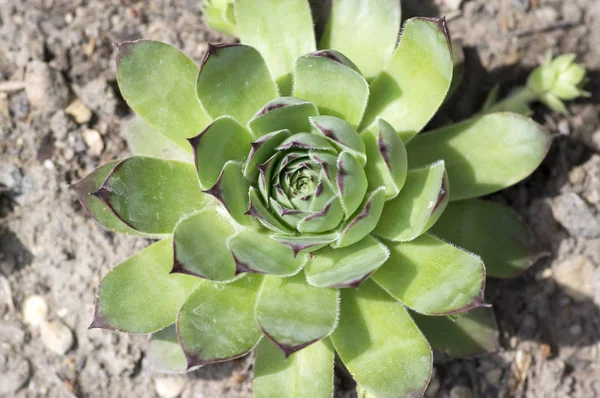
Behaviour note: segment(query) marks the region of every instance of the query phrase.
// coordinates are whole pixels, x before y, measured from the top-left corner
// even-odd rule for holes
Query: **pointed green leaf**
[[[336,0],[333,4],[329,21],[319,44],[319,48],[337,50],[344,54],[354,61],[368,80],[375,78],[383,68],[391,56],[396,46],[400,29],[401,15],[400,2],[396,0]]]
[[[420,135],[411,141],[407,148],[409,154],[409,167],[426,164],[441,159],[445,160],[451,188],[450,200],[467,199],[484,195],[500,190],[521,181],[537,168],[547,153],[552,139],[542,127],[529,118],[520,115],[508,113],[495,113],[474,118],[461,123],[442,128],[426,134]]]
[[[127,146],[134,156],[140,156],[154,157],[158,158],[184,161],[189,163],[193,162],[193,156],[189,153],[188,148],[184,149],[154,129],[151,125],[138,115],[133,115],[135,116],[124,124],[123,129],[123,133],[127,142]]]
[[[280,97],[268,103],[249,121],[248,125],[255,137],[257,138],[272,132],[287,129],[293,134],[310,131],[309,117],[318,115],[317,107],[313,103],[294,97]]]
[[[262,273],[280,276],[290,276],[298,273],[307,261],[307,255],[303,254],[295,256],[292,250],[288,247],[272,239],[263,232],[244,230],[230,238],[227,243],[236,263],[238,272],[249,272]]]
[[[364,169],[360,163],[353,155],[345,151],[338,156],[337,163],[337,168],[338,172],[336,178],[337,191],[339,195],[346,217],[350,217],[360,206],[367,192],[368,184]]]
[[[299,57],[296,62],[294,70],[294,96],[308,100],[316,104],[321,114],[334,116],[347,121],[355,128],[359,125],[366,108],[369,97],[369,88],[365,79],[351,62],[341,54],[334,51],[325,50]]]
[[[412,309],[420,313],[428,315],[445,315],[463,312],[483,305],[483,294],[485,283],[485,269],[481,258],[473,254],[452,246],[429,234],[425,234],[410,242],[396,243],[388,242],[388,247],[391,253],[389,260],[373,275],[372,279],[393,296]]]
[[[355,128],[350,125],[347,121],[331,116],[316,116],[310,118],[311,131],[315,134],[325,136],[340,152],[346,150],[358,159],[364,167],[367,159],[366,154],[365,145]]]
[[[292,73],[294,62],[297,58],[316,49],[311,13],[308,1],[304,0],[278,0],[266,2],[262,0],[238,0],[236,4],[236,16],[240,33],[241,42],[254,47],[264,56],[268,66],[279,87],[282,96],[290,95],[292,84]]]
[[[262,280],[262,276],[249,274],[230,283],[222,283],[207,281],[192,293],[189,298],[183,305],[177,319],[177,328],[179,339],[187,360],[188,368],[211,363],[225,361],[245,355],[257,345],[261,337],[261,333],[254,320],[254,308],[258,291]]]
[[[189,140],[194,152],[194,159],[200,184],[205,189],[212,187],[217,181],[223,167],[227,161],[241,161],[246,159],[251,148],[252,137],[247,130],[230,117],[220,117],[198,135]]]
[[[334,360],[334,351],[326,340],[319,341],[295,353],[287,358],[276,345],[267,339],[263,339],[257,346],[254,373],[254,398],[303,398],[307,397],[316,398],[329,398],[333,396]]]
[[[308,284],[318,287],[357,287],[388,259],[389,255],[389,250],[381,243],[372,237],[368,236],[357,243],[340,249],[336,249],[329,247],[324,248],[318,251],[309,261],[305,271]]]
[[[374,282],[367,280],[357,289],[341,289],[341,310],[339,324],[331,337],[336,351],[356,381],[366,390],[378,397],[401,397],[422,396],[429,381],[432,368],[432,353],[427,341],[412,320],[406,309],[398,302],[377,286]]]
[[[342,230],[339,238],[336,242],[332,244],[332,247],[337,248],[349,246],[361,240],[374,230],[378,223],[384,207],[385,199],[385,187],[380,187],[366,196],[358,211],[347,221]]]
[[[170,274],[173,258],[172,239],[166,239],[152,245],[126,260],[111,270],[102,281],[97,296],[95,314],[90,328],[101,328],[121,331],[138,334],[144,334],[153,333],[166,327],[174,322],[181,306],[193,289],[202,283],[200,279],[186,275],[174,275]]]
[[[284,151],[296,149],[304,150],[325,151],[335,153],[334,147],[323,137],[306,132],[295,134],[286,139],[281,145],[277,147],[277,151]]]
[[[333,230],[341,223],[344,218],[344,212],[339,199],[335,197],[327,203],[322,210],[315,212],[299,221],[297,225],[297,230],[302,233],[321,233]]]
[[[486,307],[480,307],[460,315],[454,319],[450,317],[434,317],[417,314],[413,314],[415,321],[430,343],[433,348],[452,357],[460,358],[471,357],[497,351],[500,349],[499,334],[495,317],[492,308]]]
[[[232,116],[238,123],[245,125],[253,116],[260,107],[278,96],[277,88],[261,55],[255,48],[238,44],[228,45],[209,45],[203,60],[196,84],[198,98],[209,115],[214,118],[224,115]]]
[[[244,175],[252,182],[256,182],[258,177],[259,172],[257,166],[267,161],[272,156],[275,149],[291,135],[290,130],[280,130],[263,135],[256,141],[250,144],[252,148],[248,157],[244,170]]]
[[[254,217],[265,227],[277,233],[291,234],[293,231],[286,225],[276,218],[263,201],[259,192],[255,187],[250,187],[249,192],[249,202],[250,200],[249,208],[246,214]]]
[[[152,334],[149,340],[147,352],[147,359],[150,365],[151,370],[155,372],[172,373],[184,373],[187,368],[187,361],[178,340],[175,323],[166,328]]]
[[[288,278],[283,278],[272,276],[265,276],[258,298],[256,309],[256,321],[265,335],[279,347],[283,352],[287,356],[329,335],[335,328],[338,310],[338,294],[336,289],[319,288],[308,285],[303,274],[299,274]]]
[[[175,254],[172,272],[189,274],[212,280],[225,281],[232,279],[236,273],[236,267],[235,262],[226,244],[227,239],[235,233],[235,227],[229,217],[211,209],[190,216],[177,225],[174,234],[174,246]]]
[[[375,230],[376,235],[395,241],[411,241],[426,232],[438,219],[448,204],[449,191],[444,162],[440,161],[422,169],[415,169],[408,172],[405,184],[399,195],[385,203],[380,220]]]
[[[322,234],[310,234],[292,235],[272,234],[271,238],[291,248],[295,255],[299,253],[311,253],[335,241],[339,238],[339,233],[335,232],[334,233]]]
[[[93,194],[106,204],[117,217],[129,226],[141,232],[151,234],[168,234],[172,233],[177,223],[184,217],[212,204],[212,199],[201,191],[198,183],[194,166],[184,162],[164,160],[146,157],[132,157],[122,161],[116,165],[100,188]]]
[[[85,177],[74,184],[71,187],[78,197],[81,204],[89,215],[99,224],[104,228],[114,232],[125,233],[133,235],[146,236],[148,235],[133,229],[122,221],[111,211],[109,207],[98,198],[92,194],[100,188],[108,176],[120,161],[116,160],[105,164],[97,168]]]
[[[117,80],[121,94],[130,107],[160,133],[172,140],[187,151],[191,151],[186,139],[197,134],[208,125],[211,120],[205,112],[198,101],[194,88],[199,69],[194,62],[177,49],[167,44],[148,40],[141,40],[133,42],[125,42],[118,45],[117,66]]]
[[[370,85],[371,94],[369,104],[362,123],[362,129],[367,128],[379,117],[385,119],[399,133],[405,142],[424,128],[444,101],[452,80],[453,62],[449,36],[444,19],[411,18],[405,23],[400,42],[391,59],[380,75]]]
[[[408,168],[407,153],[404,144],[392,126],[383,119],[378,119],[373,125],[363,132],[361,136],[366,148],[367,158],[368,159],[365,170],[370,189],[374,189],[384,185],[387,200],[395,198],[399,193],[403,187],[406,181]]]
[[[532,264],[535,258],[531,250],[529,230],[521,218],[509,207],[496,203],[479,200],[465,200],[450,203],[436,224],[432,227],[431,232],[450,242],[458,245],[481,256],[486,265],[487,276],[502,278],[513,277]]]

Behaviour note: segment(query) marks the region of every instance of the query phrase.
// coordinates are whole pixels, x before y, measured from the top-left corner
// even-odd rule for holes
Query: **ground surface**
[[[92,317],[94,294],[100,279],[113,265],[147,245],[144,241],[106,233],[89,220],[67,186],[105,161],[128,155],[119,127],[129,114],[116,89],[112,43],[144,37],[169,42],[199,61],[208,41],[222,41],[222,37],[205,29],[196,0],[102,0],[0,0],[0,397],[136,397],[174,394],[181,389],[183,397],[246,397],[251,395],[251,358],[203,368],[184,377],[166,377],[149,373],[145,361],[145,338],[87,329]],[[427,397],[600,397],[600,148],[600,2],[596,0],[466,0],[458,10],[452,1],[404,1],[404,15],[448,16],[450,31],[466,45],[467,76],[450,116],[460,119],[478,108],[488,90],[498,81],[506,87],[523,82],[528,70],[542,60],[547,51],[576,53],[591,71],[593,97],[570,105],[571,116],[563,117],[537,107],[535,117],[557,137],[544,164],[530,179],[493,198],[512,205],[530,223],[541,253],[547,255],[516,279],[488,282],[487,297],[496,309],[502,334],[503,352],[480,359],[447,361],[440,357]],[[48,320],[55,322],[51,331],[24,323],[23,302],[32,295],[41,295],[49,306]],[[352,396],[353,385],[340,369],[337,382],[341,396]],[[71,111],[77,120],[63,110],[77,97],[83,104],[83,111]]]

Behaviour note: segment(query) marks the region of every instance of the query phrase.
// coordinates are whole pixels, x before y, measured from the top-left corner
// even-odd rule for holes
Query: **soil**
[[[171,43],[199,61],[208,43],[230,40],[205,28],[197,0],[22,0],[0,0],[0,397],[130,397],[175,396],[180,390],[182,397],[251,397],[252,361],[250,357],[200,369],[184,376],[152,375],[145,359],[145,337],[87,329],[92,317],[95,291],[102,276],[114,265],[148,245],[147,241],[105,232],[87,217],[68,186],[105,161],[129,155],[120,127],[131,115],[116,89],[113,42],[145,38]],[[557,137],[543,165],[529,179],[491,198],[511,205],[527,220],[536,239],[541,259],[514,280],[488,280],[487,300],[494,305],[501,332],[502,352],[476,359],[452,360],[438,356],[428,397],[600,397],[600,44],[600,2],[596,0],[495,0],[438,1],[403,0],[404,16],[447,16],[453,37],[464,40],[467,75],[445,116],[458,120],[479,109],[488,91],[499,82],[504,93],[525,80],[527,73],[549,53],[574,53],[589,68],[591,80],[587,87],[593,96],[569,104],[570,115],[558,115],[536,105],[534,118]],[[49,305],[48,319],[68,326],[74,340],[67,351],[23,320],[23,302],[32,295],[41,295]],[[353,397],[353,383],[341,367],[336,373],[337,396]],[[78,98],[79,111],[67,106]]]

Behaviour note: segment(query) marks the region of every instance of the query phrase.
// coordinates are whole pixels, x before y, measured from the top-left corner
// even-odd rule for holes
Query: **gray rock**
[[[29,363],[26,359],[19,357],[15,358],[9,358],[7,362],[0,365],[0,373],[2,377],[0,384],[0,396],[11,396],[25,384],[29,378],[31,373],[31,368]]]
[[[553,266],[553,274],[555,279],[565,290],[569,297],[579,301],[592,298],[594,294],[593,277],[594,277],[595,267],[587,257],[579,255],[574,255]]]
[[[25,90],[30,103],[34,107],[43,112],[51,113],[64,108],[69,104],[69,89],[65,80],[62,74],[45,63],[40,61],[33,61],[27,64],[25,79]]]
[[[462,386],[458,385],[458,386],[453,387],[451,391],[450,392],[450,398],[472,398],[472,393],[470,388],[466,386]]]
[[[58,110],[52,117],[50,121],[50,127],[56,140],[64,140],[69,132],[74,131],[77,127],[77,125],[67,113],[62,110]]]
[[[21,188],[21,185],[23,177],[22,173],[20,169],[14,165],[0,165],[0,186],[2,186],[8,190],[19,192]]]
[[[592,238],[600,236],[600,223],[595,215],[589,207],[581,197],[575,193],[569,192],[556,197],[553,201],[552,208],[554,216],[559,223],[573,236]]]
[[[0,341],[14,344],[18,344],[23,343],[25,336],[25,332],[19,327],[17,323],[8,321],[4,321],[0,320]]]
[[[118,103],[114,91],[104,78],[99,78],[89,82],[83,87],[78,90],[78,94],[85,105],[95,112],[106,115],[112,115],[115,113]]]

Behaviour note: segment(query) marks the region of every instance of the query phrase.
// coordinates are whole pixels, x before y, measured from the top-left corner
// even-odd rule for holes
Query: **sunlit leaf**
[[[166,328],[152,334],[149,340],[147,352],[147,359],[152,370],[156,372],[173,373],[182,373],[186,371],[187,367],[187,361],[178,340],[176,330],[175,323]]]
[[[133,155],[153,157],[165,159],[193,162],[193,156],[189,153],[188,148],[184,149],[154,129],[151,125],[138,115],[136,115],[124,124],[123,131],[129,149]]]

